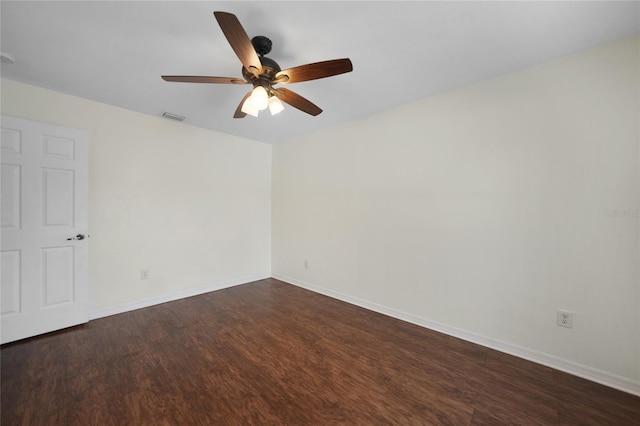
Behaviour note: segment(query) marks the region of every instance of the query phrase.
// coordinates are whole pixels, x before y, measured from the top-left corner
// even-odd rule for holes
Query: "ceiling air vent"
[[[174,114],[167,112],[163,112],[162,115],[162,117],[173,120],[178,121],[182,121],[186,119],[184,118],[186,117],[175,114]]]

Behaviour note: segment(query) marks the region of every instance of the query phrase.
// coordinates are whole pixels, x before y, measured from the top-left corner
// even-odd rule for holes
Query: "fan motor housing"
[[[263,56],[259,58],[263,67],[274,71],[274,73],[281,71],[280,67],[275,61],[270,58]]]
[[[266,76],[269,80],[275,77],[275,74],[281,71],[281,69],[277,62],[270,58],[264,56],[260,56],[259,58],[262,65],[263,69],[262,75]],[[256,77],[244,67],[242,67],[242,74],[247,81],[253,81]]]

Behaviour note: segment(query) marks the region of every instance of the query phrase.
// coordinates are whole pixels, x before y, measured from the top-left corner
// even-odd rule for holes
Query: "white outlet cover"
[[[557,325],[560,326],[568,328],[572,328],[573,326],[573,317],[574,313],[570,311],[564,310],[558,310],[557,315]]]

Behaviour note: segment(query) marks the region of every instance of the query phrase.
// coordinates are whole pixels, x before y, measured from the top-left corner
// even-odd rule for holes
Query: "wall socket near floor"
[[[149,269],[142,269],[140,279],[143,280],[148,280],[149,278]]]
[[[304,262],[304,267],[305,269],[309,269],[310,268],[309,263],[309,261],[305,259]]]
[[[561,309],[557,311],[557,325],[560,326],[568,328],[572,328],[573,326],[573,317],[574,313],[572,312]]]

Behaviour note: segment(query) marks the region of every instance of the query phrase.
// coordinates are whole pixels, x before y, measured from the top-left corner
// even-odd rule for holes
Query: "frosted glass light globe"
[[[276,96],[272,96],[268,101],[269,109],[272,115],[275,115],[284,110],[284,107],[281,101]]]
[[[253,89],[252,94],[250,98],[253,105],[259,110],[265,110],[268,106],[268,94],[264,87],[258,86]]]

